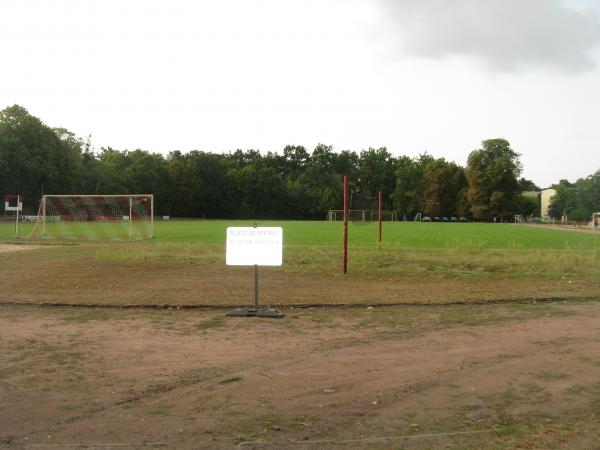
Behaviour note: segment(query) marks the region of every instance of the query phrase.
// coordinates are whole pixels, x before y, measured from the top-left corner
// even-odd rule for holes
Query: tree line
[[[593,212],[600,212],[600,169],[593,174],[587,177],[578,179],[576,182],[572,183],[567,180],[563,179],[557,184],[552,187],[557,191],[549,205],[548,212],[550,217],[557,219],[564,217],[574,221],[590,221]]]
[[[522,169],[519,156],[505,139],[483,140],[481,148],[470,153],[466,167],[425,153],[415,158],[404,156],[395,157],[385,147],[365,149],[359,152],[344,150],[337,153],[331,146],[319,144],[310,152],[302,146],[288,145],[281,153],[238,150],[221,154],[194,150],[184,153],[176,149],[165,155],[139,150],[118,150],[107,146],[94,152],[89,141],[78,137],[66,129],[49,127],[22,107],[15,104],[0,111],[0,195],[16,193],[24,196],[26,210],[35,212],[41,194],[107,194],[154,193],[157,214],[178,217],[323,219],[329,209],[341,209],[343,201],[343,176],[348,175],[354,199],[375,197],[381,190],[385,209],[398,211],[411,219],[418,213],[431,216],[465,216],[479,220],[511,217],[515,214],[539,214],[539,200],[522,197],[521,191],[540,189],[534,183],[520,177]]]

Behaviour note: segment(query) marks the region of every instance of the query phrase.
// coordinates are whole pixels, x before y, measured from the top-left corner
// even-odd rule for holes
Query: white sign
[[[15,206],[11,206],[10,202],[6,201],[5,204],[5,211],[17,211],[21,212],[23,208],[23,204],[20,200]]]
[[[283,233],[281,227],[227,227],[226,252],[226,265],[233,265],[282,266],[282,249]]]

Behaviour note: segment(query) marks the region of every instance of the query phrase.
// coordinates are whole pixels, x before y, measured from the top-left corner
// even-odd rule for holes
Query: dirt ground
[[[565,302],[523,304],[413,307],[285,309],[285,319],[226,318],[223,311],[204,311],[55,307],[4,305],[0,307],[0,445],[9,448],[303,448],[307,449],[342,448],[600,448],[600,302]]]
[[[4,244],[0,243],[0,253],[7,253],[19,251],[30,250],[34,250],[40,248],[40,246],[32,245],[24,245]]]
[[[224,261],[213,261],[209,258],[188,261],[176,259],[144,261],[110,260],[98,258],[98,248],[108,248],[116,252],[123,248],[115,244],[109,247],[86,245],[46,245],[42,246],[16,245],[11,247],[29,250],[0,254],[0,303],[14,303],[74,305],[107,305],[112,306],[147,305],[241,307],[253,303],[254,279],[252,268],[225,266]],[[567,276],[555,275],[551,277],[534,275],[520,276],[520,272],[502,273],[503,266],[509,264],[500,257],[483,275],[472,275],[480,262],[457,261],[455,266],[464,265],[461,273],[452,276],[453,262],[445,262],[439,267],[433,258],[420,272],[413,269],[389,271],[375,269],[361,272],[352,268],[345,276],[336,268],[306,268],[296,261],[282,267],[260,269],[260,295],[263,303],[277,306],[306,305],[364,305],[481,302],[511,300],[594,298],[600,297],[600,282],[595,273],[581,275],[572,270]]]
[[[599,232],[590,225],[572,225],[550,224],[523,224],[524,226],[544,228],[551,229],[559,231],[564,231],[585,233],[592,234],[600,234]]]

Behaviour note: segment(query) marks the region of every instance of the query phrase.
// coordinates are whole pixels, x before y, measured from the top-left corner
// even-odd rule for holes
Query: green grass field
[[[537,249],[594,250],[598,244],[598,237],[592,234],[565,232],[538,227],[530,227],[508,224],[466,223],[432,223],[388,222],[383,224],[383,248],[395,249]],[[226,221],[222,220],[190,221],[156,221],[154,242],[191,242],[209,244],[223,244],[225,240],[225,231],[228,226],[251,226],[254,221]],[[342,223],[321,221],[259,221],[260,226],[282,226],[284,231],[284,245],[301,246],[340,246],[342,241]],[[349,246],[377,247],[377,223],[365,225],[349,225]],[[12,239],[14,235],[14,224],[0,223],[0,239]],[[32,224],[21,224],[19,236],[26,237],[32,229]]]

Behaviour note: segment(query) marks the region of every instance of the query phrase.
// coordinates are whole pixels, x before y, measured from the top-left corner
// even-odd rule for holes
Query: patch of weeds
[[[123,319],[122,315],[116,314],[113,311],[107,310],[104,308],[91,308],[87,309],[83,309],[70,312],[66,315],[62,317],[62,320],[68,322],[81,323],[85,323],[91,321],[104,321],[116,319]]]
[[[307,427],[309,427],[320,420],[320,417],[316,415],[307,413],[300,413],[293,417],[292,421],[290,425],[290,428],[297,430]]]
[[[75,411],[81,409],[83,405],[81,404],[78,404],[74,405],[61,405],[60,408],[66,411]]]
[[[65,351],[63,352],[55,352],[47,356],[48,361],[62,366],[65,365],[71,365],[84,360],[87,356],[82,352],[71,352]]]
[[[567,388],[564,392],[568,394],[575,395],[580,395],[591,396],[591,395],[600,397],[600,382],[591,384],[588,385],[576,384]]]
[[[119,403],[122,409],[130,409],[132,408],[139,403],[140,399],[141,398],[135,397],[133,397],[131,398]]]
[[[579,361],[590,364],[596,367],[600,367],[600,360],[598,359],[594,359],[590,357],[586,356],[582,356],[578,357],[578,359]]]
[[[243,378],[240,376],[233,376],[220,381],[220,384],[227,384],[237,382],[241,380]]]
[[[283,422],[283,418],[281,414],[273,409],[271,409],[266,412],[266,414],[260,418],[259,423],[263,425],[264,427],[269,428],[280,426]]]
[[[473,412],[478,411],[482,409],[482,406],[479,404],[464,404],[466,405],[462,405],[461,408],[464,412]]]
[[[147,243],[134,246],[124,246],[108,248],[101,248],[94,253],[94,258],[98,261],[112,262],[116,261],[131,262],[168,263],[176,263],[180,262],[202,264],[219,263],[223,258],[223,253],[222,246],[197,243],[155,242],[153,243]]]
[[[545,370],[541,370],[533,374],[534,377],[541,380],[551,381],[554,380],[558,380],[566,378],[570,376],[569,374],[562,373]]]
[[[303,413],[299,414],[298,414],[294,417],[294,421],[302,423],[314,422],[320,420],[319,416],[311,414]]]
[[[84,413],[77,415],[73,416],[69,416],[65,418],[64,422],[70,424],[86,419],[92,416],[92,412],[86,412],[88,413]]]
[[[170,406],[166,403],[161,401],[158,404],[148,411],[147,415],[160,416],[166,416],[170,415]]]
[[[240,444],[244,442],[251,441],[257,439],[260,435],[254,432],[249,432],[246,434],[236,434],[233,439],[234,443],[236,444]]]
[[[215,316],[215,317],[202,321],[195,325],[195,329],[202,331],[224,327],[226,325],[225,316]]]
[[[516,434],[519,430],[518,425],[512,417],[508,416],[501,416],[499,421],[496,425],[495,430],[500,436],[508,436]]]
[[[17,371],[15,367],[0,367],[0,379],[3,379],[7,378],[11,375]]]
[[[500,438],[494,441],[494,447],[500,449],[507,449],[514,448],[514,441],[512,440],[508,440]]]
[[[533,397],[535,402],[540,402],[549,400],[551,396],[549,392],[544,388],[540,386],[534,382],[525,382],[518,385],[522,390],[522,394],[529,397]]]
[[[487,394],[479,397],[483,402],[485,404],[495,409],[497,413],[502,413],[517,401],[519,400],[519,396],[516,391],[514,387],[510,386],[500,392]]]

